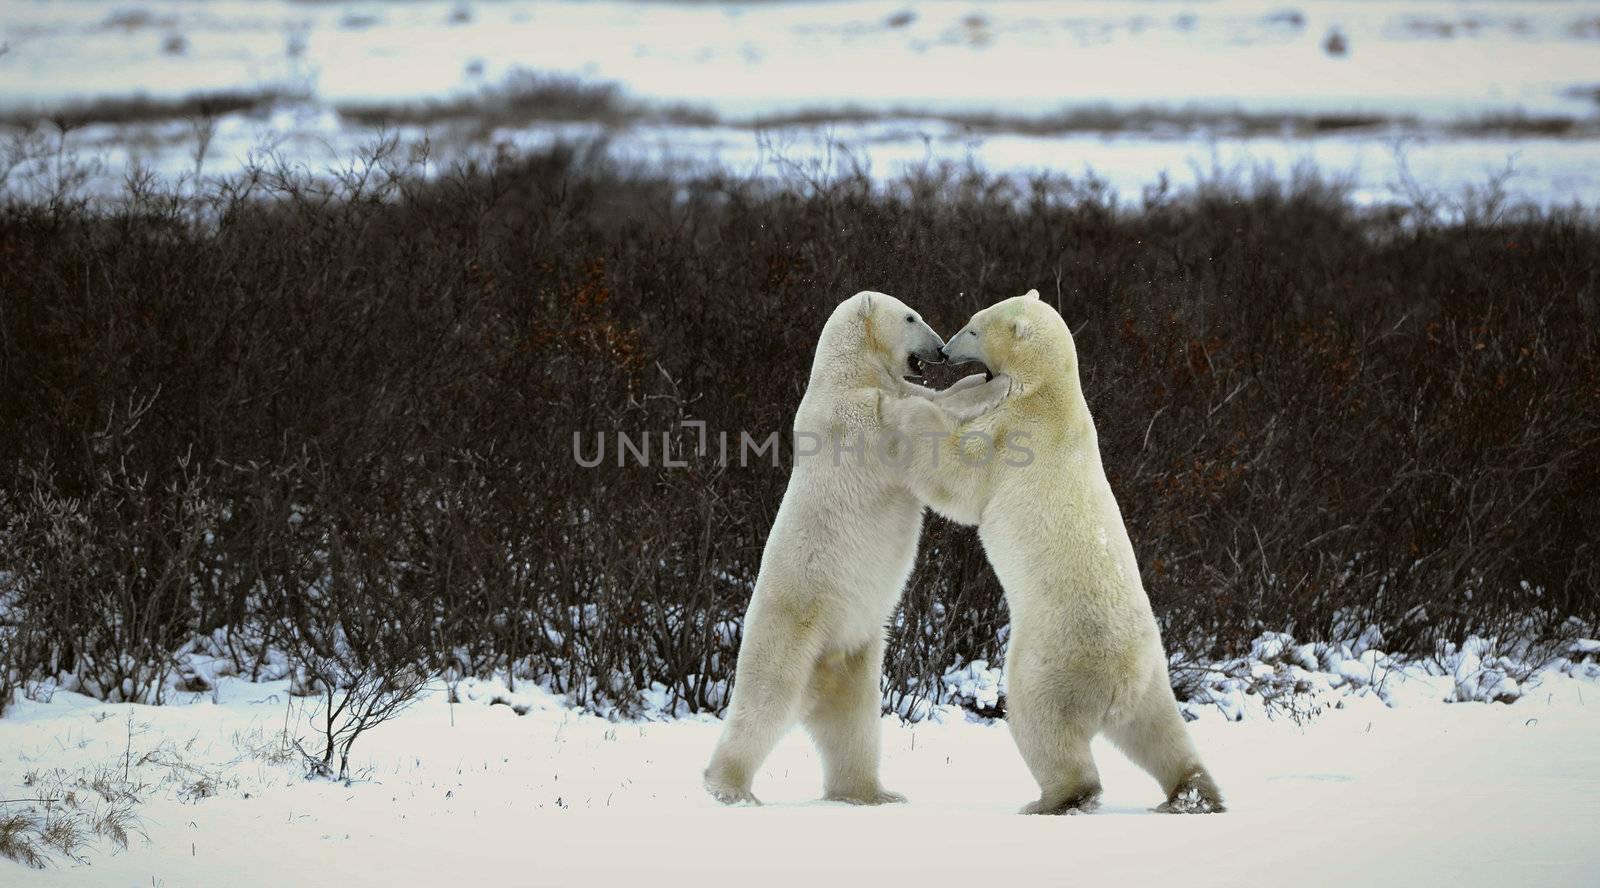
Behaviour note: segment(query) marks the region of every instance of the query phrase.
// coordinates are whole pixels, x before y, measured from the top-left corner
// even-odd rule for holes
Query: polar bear
[[[993,407],[1005,390],[969,381],[937,393],[905,381],[905,374],[919,372],[921,361],[940,361],[942,341],[914,310],[887,294],[863,291],[839,304],[825,324],[817,346],[808,386],[795,417],[795,464],[764,549],[744,628],[727,723],[704,777],[707,791],[724,803],[758,803],[751,791],[755,772],[781,736],[799,719],[808,728],[824,762],[824,798],[861,804],[904,801],[904,797],[881,787],[878,774],[884,628],[913,568],[925,506],[907,490],[905,472],[912,463],[899,452],[890,460],[876,449],[882,434],[881,404],[909,396],[927,406],[947,425]]]
[[[1199,757],[1171,691],[1165,652],[1120,511],[1102,466],[1095,428],[1081,388],[1074,340],[1062,317],[1033,291],[980,310],[943,350],[952,363],[979,361],[1010,391],[994,410],[955,427],[947,415],[915,399],[899,398],[886,405],[886,419],[919,434],[943,432],[942,453],[932,458],[918,449],[909,484],[935,510],[960,523],[978,524],[980,540],[1005,592],[1012,623],[1006,666],[1008,722],[1016,742],[1042,793],[1023,813],[1078,813],[1095,808],[1101,788],[1089,741],[1102,731],[1132,760],[1158,780],[1168,799],[1157,810],[1176,813],[1221,812],[1223,797]]]

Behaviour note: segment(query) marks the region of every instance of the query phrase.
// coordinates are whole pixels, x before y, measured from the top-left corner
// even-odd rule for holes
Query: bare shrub
[[[390,665],[387,669],[368,665],[349,668],[330,660],[321,660],[308,670],[320,699],[320,707],[312,716],[318,734],[317,749],[309,751],[301,748],[309,773],[319,777],[349,782],[351,778],[350,761],[352,747],[362,734],[392,718],[415,700],[426,684],[420,673],[413,667]]]
[[[785,431],[802,394],[817,329],[840,298],[862,288],[894,291],[947,331],[993,300],[1038,286],[1072,324],[1106,463],[1169,646],[1189,659],[1238,657],[1267,630],[1312,642],[1343,641],[1376,627],[1389,654],[1430,656],[1441,641],[1551,637],[1568,617],[1597,618],[1600,499],[1600,313],[1593,283],[1600,228],[1590,214],[1492,208],[1447,224],[1422,211],[1354,209],[1337,184],[1302,175],[1283,182],[1222,173],[1186,195],[1155,188],[1138,210],[1120,206],[1095,181],[995,178],[964,168],[931,168],[881,186],[858,172],[799,169],[784,187],[718,176],[689,180],[619,170],[591,146],[488,159],[429,177],[390,139],[329,180],[274,166],[176,198],[149,181],[120,205],[95,211],[56,188],[12,189],[0,215],[0,375],[1,531],[0,570],[31,630],[6,636],[10,681],[65,673],[110,699],[156,699],[181,646],[198,635],[237,647],[255,675],[270,639],[293,657],[330,716],[313,759],[348,777],[341,718],[389,713],[444,665],[541,685],[600,712],[715,711],[725,705],[743,612],[787,472],[766,462],[719,464],[714,435]],[[951,667],[1004,654],[1004,599],[971,530],[931,520],[915,577],[892,626],[885,690],[896,712],[936,698]],[[572,433],[652,435],[653,464],[576,464]],[[713,445],[705,454],[685,421],[704,421]],[[659,459],[664,432],[684,466]]]

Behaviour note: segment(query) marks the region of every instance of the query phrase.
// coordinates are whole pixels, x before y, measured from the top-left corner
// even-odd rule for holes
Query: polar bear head
[[[924,362],[942,363],[942,339],[922,320],[921,315],[896,298],[883,293],[863,291],[842,301],[824,325],[812,374],[844,372],[852,376],[864,372],[876,378],[898,379],[908,375],[921,375]]]
[[[1063,373],[1076,380],[1078,371],[1076,350],[1070,331],[1061,316],[1049,305],[1041,300],[1036,288],[1021,296],[1006,299],[976,313],[942,350],[951,363],[981,362],[991,373],[1004,373],[1024,390],[1034,388],[1047,379],[1059,378]]]

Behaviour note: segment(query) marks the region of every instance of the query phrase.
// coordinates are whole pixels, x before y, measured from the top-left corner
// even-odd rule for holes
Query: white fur
[[[724,803],[757,802],[751,791],[754,774],[780,737],[798,720],[804,723],[822,755],[825,798],[867,804],[904,800],[880,786],[878,774],[884,628],[913,568],[925,506],[906,487],[905,471],[867,452],[862,460],[846,452],[837,462],[826,444],[822,454],[797,460],[769,535],[746,618],[727,724],[704,777],[707,790]],[[885,294],[861,293],[844,301],[833,313],[821,333],[807,390],[793,422],[796,434],[877,438],[882,430],[879,408],[885,399],[913,398],[933,409],[948,396],[905,383],[908,353],[920,351],[934,357],[941,341],[909,307]]]
[[[934,469],[918,450],[911,488],[944,515],[964,523],[976,523],[988,557],[1005,590],[1012,625],[1006,666],[1008,721],[1022,755],[1039,784],[1042,796],[1023,810],[1029,813],[1064,813],[1093,809],[1101,788],[1089,741],[1101,731],[1159,782],[1167,796],[1166,811],[1221,811],[1222,799],[1190,739],[1170,687],[1166,656],[1122,517],[1103,468],[1094,425],[1080,387],[1075,347],[1065,321],[1033,292],[981,310],[945,347],[953,360],[982,360],[1009,391],[996,409],[958,427],[914,399],[899,399],[886,406],[886,419],[912,431],[945,431],[943,465]],[[961,445],[959,434],[980,433],[998,444],[986,465],[976,468],[957,459],[982,448]]]

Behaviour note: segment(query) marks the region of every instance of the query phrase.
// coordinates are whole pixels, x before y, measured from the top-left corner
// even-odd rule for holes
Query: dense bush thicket
[[[511,670],[590,704],[627,711],[657,682],[678,705],[709,711],[723,706],[742,614],[787,471],[765,462],[718,464],[715,433],[784,431],[802,393],[815,335],[836,301],[862,288],[896,293],[948,333],[984,304],[1037,286],[1073,325],[1107,464],[1170,647],[1197,658],[1238,653],[1261,630],[1289,630],[1302,640],[1339,639],[1376,625],[1389,651],[1420,654],[1470,633],[1540,637],[1567,616],[1596,617],[1600,573],[1600,225],[1577,213],[1433,223],[1412,214],[1360,212],[1317,183],[1210,187],[1121,209],[1089,187],[938,172],[879,187],[862,177],[796,180],[791,187],[626,174],[575,150],[488,162],[422,183],[380,155],[334,184],[269,170],[197,196],[134,187],[118,209],[12,200],[0,219],[0,643],[5,682],[65,674],[107,699],[157,699],[177,652],[199,635],[222,639],[247,667],[269,645],[288,651],[320,681],[370,670]],[[891,639],[886,688],[893,706],[926,691],[955,662],[999,658],[1006,610],[972,531],[933,520]],[[576,465],[573,432],[590,452],[599,430],[653,433],[652,467],[617,466],[614,436],[599,467]],[[713,455],[697,457],[692,427],[675,436],[682,469],[662,466],[659,434],[691,419],[708,424]]]

